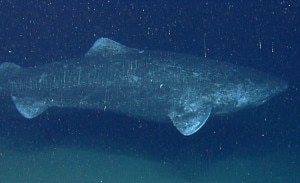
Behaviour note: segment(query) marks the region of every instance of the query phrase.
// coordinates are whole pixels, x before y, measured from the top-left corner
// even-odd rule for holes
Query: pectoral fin
[[[12,97],[13,101],[17,109],[23,117],[30,119],[31,119],[39,115],[45,111],[48,107],[46,104],[46,102],[37,100],[34,98],[28,97],[20,98],[13,96]]]
[[[187,106],[183,108],[185,109],[178,110],[178,109],[171,112],[168,115],[172,121],[174,126],[179,130],[179,132],[186,136],[192,135],[196,132],[205,124],[211,113],[211,107],[207,106],[196,106],[198,107],[192,106]]]

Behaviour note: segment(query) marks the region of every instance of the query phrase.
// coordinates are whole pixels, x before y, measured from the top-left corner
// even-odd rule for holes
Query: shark
[[[274,96],[288,89],[288,83],[281,79],[253,69],[233,64],[186,54],[163,51],[146,50],[128,47],[108,38],[99,38],[88,51],[85,55],[78,58],[64,60],[44,65],[24,68],[13,63],[5,62],[0,65],[0,96],[11,97],[17,109],[22,116],[29,119],[35,118],[49,108],[55,107],[62,108],[78,108],[105,111],[128,116],[133,118],[173,124],[180,133],[186,136],[194,134],[207,122],[210,116],[235,112],[248,107],[261,105]]]

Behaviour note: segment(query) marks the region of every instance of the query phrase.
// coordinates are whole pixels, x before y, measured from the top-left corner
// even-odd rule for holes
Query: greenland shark
[[[94,109],[126,115],[133,118],[142,119],[151,121],[173,123],[180,133],[186,136],[194,134],[203,126],[211,115],[231,113],[247,107],[260,105],[272,97],[285,90],[288,86],[287,82],[256,70],[232,64],[184,54],[169,52],[144,50],[128,47],[107,38],[99,38],[86,54],[80,58],[61,61],[42,66],[23,68],[13,63],[4,62],[0,66],[0,96],[10,96],[21,115],[30,119],[39,115],[49,108],[53,107],[66,108],[77,108]]]

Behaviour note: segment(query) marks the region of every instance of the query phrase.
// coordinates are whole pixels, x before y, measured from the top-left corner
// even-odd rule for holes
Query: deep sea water
[[[0,1],[0,63],[5,61],[15,63],[25,67],[45,64],[60,60],[82,56],[98,37],[107,37],[132,47],[179,52],[221,60],[257,69],[282,78],[288,81],[290,86],[287,91],[261,106],[224,116],[211,118],[203,128],[193,136],[184,137],[170,124],[161,124],[138,120],[115,114],[101,113],[97,111],[68,109],[51,109],[37,118],[30,120],[22,118],[9,98],[2,97],[0,101],[0,182],[26,182],[30,183],[41,182],[93,182],[98,183],[147,182],[180,183],[207,182],[211,183],[258,182],[267,183],[300,182],[299,140],[300,136],[299,57],[300,44],[299,30],[300,24],[299,5],[297,1],[276,0],[271,2],[253,1],[193,1],[157,1],[73,1],[69,3],[62,1],[34,1]]]

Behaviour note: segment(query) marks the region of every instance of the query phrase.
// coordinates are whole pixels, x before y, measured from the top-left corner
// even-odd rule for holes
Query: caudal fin
[[[14,103],[17,109],[20,113],[20,114],[26,118],[30,119],[35,117],[39,115],[43,112],[49,107],[47,106],[45,101],[40,101],[34,98],[30,97],[17,97],[10,93],[9,95],[11,95]],[[13,63],[3,62],[5,63],[0,64],[0,92],[1,94],[1,89],[5,94],[5,89],[8,87],[5,87],[1,88],[1,84],[2,84],[6,82],[12,77],[19,73],[21,69],[21,67]],[[5,86],[5,85],[6,84],[2,85]]]

